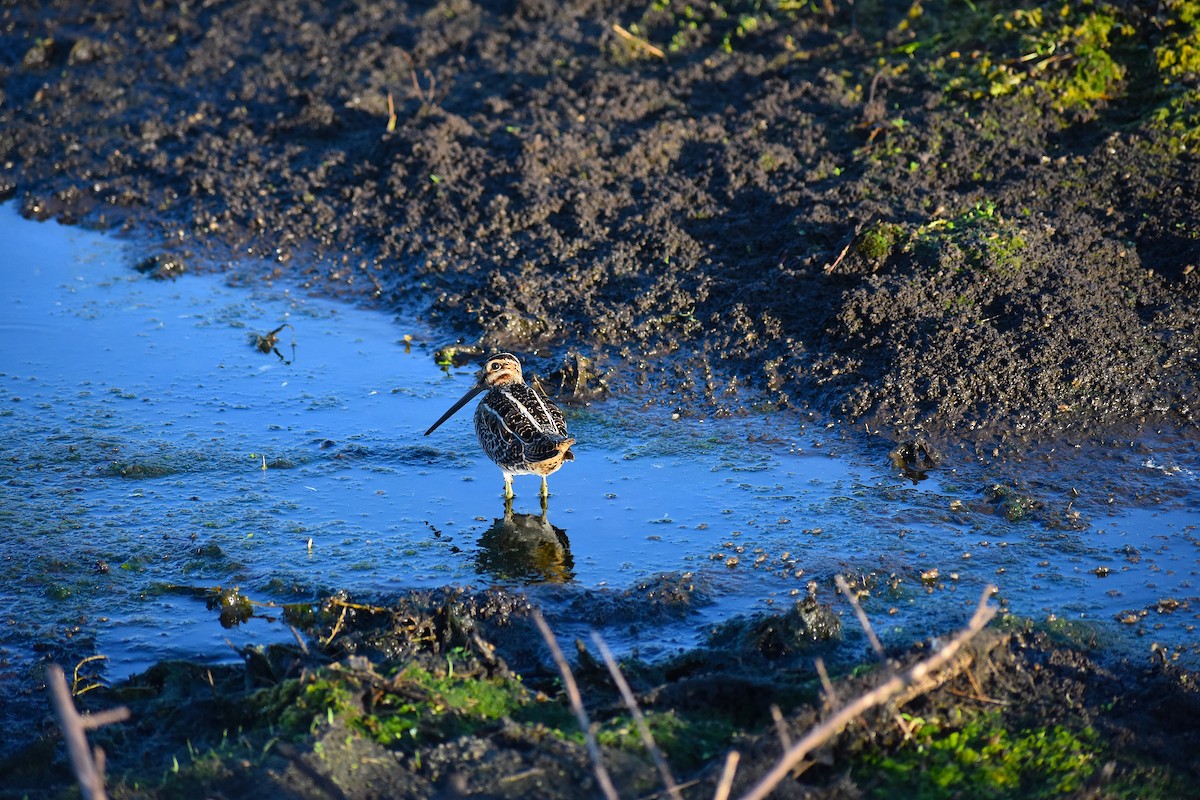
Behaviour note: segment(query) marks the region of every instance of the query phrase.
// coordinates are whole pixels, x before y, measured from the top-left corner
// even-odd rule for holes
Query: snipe
[[[547,476],[558,470],[564,462],[575,460],[570,448],[576,440],[568,435],[563,414],[550,400],[524,381],[519,360],[511,354],[501,353],[490,357],[479,372],[474,386],[425,432],[427,436],[480,393],[487,392],[476,408],[474,419],[476,433],[483,451],[503,471],[505,498],[513,498],[512,482],[513,476],[531,474],[541,476],[541,497],[548,496]]]

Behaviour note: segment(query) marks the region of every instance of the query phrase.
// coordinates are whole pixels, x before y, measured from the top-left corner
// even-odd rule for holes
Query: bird
[[[509,353],[498,353],[489,357],[477,374],[475,384],[425,432],[426,437],[480,393],[487,392],[476,408],[474,418],[476,435],[484,452],[502,471],[504,478],[504,495],[507,501],[514,497],[512,482],[514,476],[532,474],[541,476],[541,498],[548,497],[547,476],[557,471],[565,462],[575,460],[570,448],[577,440],[568,434],[563,413],[551,400],[525,382],[519,358]]]

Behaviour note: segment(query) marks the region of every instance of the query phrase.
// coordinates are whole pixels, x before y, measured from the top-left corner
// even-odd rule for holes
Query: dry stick
[[[121,722],[130,718],[130,712],[127,707],[121,706],[79,717],[80,723],[84,729],[91,730],[110,724]]]
[[[741,755],[735,750],[728,753],[725,764],[714,795],[714,800],[727,800],[730,793],[735,772]]]
[[[389,92],[386,97],[389,117],[386,127],[387,132],[394,132],[397,121],[393,96],[391,92]]]
[[[779,706],[773,703],[770,707],[770,712],[772,716],[776,731],[781,743],[782,748],[785,752],[791,745],[791,739],[783,716]]]
[[[572,672],[552,632],[539,611],[534,608],[532,616],[548,647],[564,681],[564,686],[573,711],[584,734],[589,754],[592,760],[596,778],[607,800],[620,800],[602,760],[601,754]]]
[[[824,268],[825,273],[832,273],[841,263],[845,258],[856,239],[857,235],[857,231],[849,240],[840,252],[836,259],[832,263],[828,264]]]
[[[665,53],[659,48],[651,44],[646,40],[632,33],[617,23],[613,23],[612,29],[620,36],[626,39],[647,52],[659,58],[665,59]]]
[[[350,606],[349,604],[344,604],[340,616],[328,637],[322,643],[321,641],[322,646],[327,646],[332,643],[338,632],[340,632]]]
[[[834,687],[831,681],[827,670],[821,657],[815,658],[815,666],[821,681],[826,697],[827,704],[831,710],[840,704]]]
[[[838,588],[850,603],[874,650],[881,661],[886,663],[886,653],[868,618],[844,577],[838,573],[835,577],[835,582]]]
[[[861,605],[856,595],[849,586],[843,575],[837,574],[834,579],[838,588],[851,605],[875,652],[881,663],[892,669],[880,640]],[[906,732],[906,739],[910,738],[909,729],[900,715],[897,712],[894,716],[899,727]]]
[[[99,660],[107,660],[108,656],[101,654],[95,654],[84,658],[75,665],[73,674],[72,695],[77,696],[98,687],[100,684],[93,684],[82,690],[79,689],[80,680],[80,669],[84,664]]]
[[[874,689],[843,707],[823,723],[812,730],[783,755],[775,767],[739,800],[763,800],[791,770],[796,763],[837,734],[851,721],[875,706],[883,704],[902,692],[905,688],[925,679],[949,662],[966,643],[979,633],[996,614],[996,608],[988,605],[987,600],[995,590],[995,586],[987,585],[969,625],[936,653],[899,674],[895,674]]]
[[[679,788],[664,757],[653,738],[635,697],[632,692],[610,650],[598,633],[592,632],[592,638],[621,694],[626,707],[630,710],[643,743],[659,771],[669,795],[676,800],[683,800]]]
[[[47,670],[47,685],[51,702],[63,733],[71,763],[84,800],[106,800],[102,768],[97,762],[103,763],[102,751],[97,748],[94,755],[89,749],[85,733],[87,729],[113,722],[121,721],[129,717],[129,710],[124,707],[113,709],[85,718],[78,714],[67,686],[63,670],[56,664],[51,664]]]

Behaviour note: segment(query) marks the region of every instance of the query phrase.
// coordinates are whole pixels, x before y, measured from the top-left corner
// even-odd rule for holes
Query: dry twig
[[[740,757],[739,751],[733,750],[727,756],[717,788],[714,794],[714,800],[727,800],[731,790],[733,780]]]
[[[106,796],[103,774],[104,753],[99,747],[89,751],[86,735],[87,730],[127,719],[131,716],[128,708],[120,707],[84,717],[77,712],[67,685],[64,672],[56,663],[47,668],[47,685],[51,702],[64,737],[72,767],[77,779],[84,800],[104,800]]]
[[[98,660],[107,660],[108,656],[101,654],[96,654],[85,658],[76,664],[73,675],[73,680],[71,688],[71,696],[78,696],[97,688],[101,688],[102,684],[98,683],[92,683],[80,689],[82,679],[80,675],[80,670],[83,665]]]
[[[612,28],[618,35],[627,40],[646,52],[659,58],[665,59],[665,53],[659,48],[651,44],[646,40],[632,33],[617,23],[613,23]]]
[[[610,650],[598,633],[593,632],[592,637],[623,699],[633,718],[643,743],[659,771],[669,795],[675,800],[682,800],[682,796],[670,768],[653,738],[635,697],[632,692]]]
[[[906,688],[925,680],[953,659],[962,647],[979,633],[995,615],[996,608],[987,604],[987,600],[996,589],[989,584],[985,589],[978,606],[967,627],[937,652],[902,672],[891,676],[877,687],[844,706],[824,722],[813,729],[787,751],[773,769],[760,779],[740,800],[762,800],[776,787],[798,762],[837,734],[850,722],[874,707],[887,702],[902,693]]]
[[[850,238],[840,252],[836,259],[831,263],[826,265],[823,270],[827,273],[832,273],[842,263],[855,241],[857,234],[857,230],[855,235]]]
[[[562,652],[555,637],[539,611],[535,608],[531,614],[535,623],[544,639],[561,674],[571,707],[584,734],[589,754],[592,760],[595,776],[607,800],[620,800],[602,760],[600,751],[571,669]]]
[[[783,750],[787,750],[791,745],[791,738],[781,711],[778,705],[772,703],[770,707],[770,712]]]
[[[830,678],[826,667],[821,657],[816,657],[814,664],[825,692],[826,704],[830,710],[840,705],[840,701]]]
[[[841,574],[837,574],[834,579],[838,588],[850,603],[876,654],[882,662],[886,663],[886,655],[882,645],[858,599],[849,586],[846,580]]]
[[[859,601],[857,596],[850,587],[842,574],[837,574],[834,579],[838,588],[850,603],[874,650],[881,663],[892,669],[892,665],[888,661],[883,646]],[[897,713],[893,715],[898,725],[905,734],[905,739],[910,738],[909,729],[902,717]]]

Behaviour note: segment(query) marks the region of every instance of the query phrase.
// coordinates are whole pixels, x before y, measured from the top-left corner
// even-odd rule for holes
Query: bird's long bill
[[[425,433],[426,437],[437,428],[471,400],[486,389],[486,387],[477,385],[471,389],[438,419]]]

